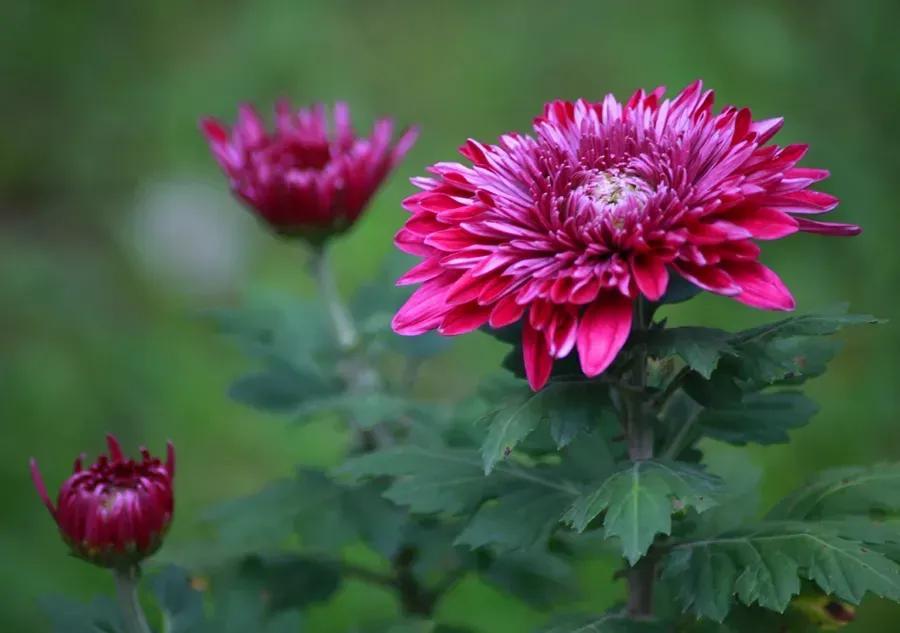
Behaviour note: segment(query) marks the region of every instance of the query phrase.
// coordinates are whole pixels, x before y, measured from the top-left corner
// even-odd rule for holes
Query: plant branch
[[[152,633],[138,598],[138,587],[140,575],[139,567],[135,565],[127,568],[117,569],[113,571],[115,582],[117,600],[126,633]]]
[[[702,409],[699,409],[691,414],[678,430],[675,436],[669,442],[661,456],[666,459],[676,459],[680,453],[685,447],[684,442],[697,420]]]

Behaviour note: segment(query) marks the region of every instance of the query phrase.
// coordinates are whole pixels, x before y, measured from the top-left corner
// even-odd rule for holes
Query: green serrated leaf
[[[805,578],[815,583],[824,592],[857,605],[868,592],[895,600],[900,599],[900,566],[863,544],[843,537],[827,526],[807,523],[773,522],[721,534],[717,536],[679,543],[670,551],[664,562],[664,577],[677,580],[679,598],[685,608],[699,617],[706,617],[721,622],[727,616],[735,596],[745,605],[757,604],[782,613],[801,588],[800,579]]]
[[[729,343],[733,335],[723,330],[703,327],[676,327],[647,331],[646,342],[648,351],[652,356],[663,357],[678,355],[690,368],[709,379],[723,355],[736,353]]]
[[[833,469],[819,474],[806,485],[782,500],[768,514],[769,519],[797,519],[810,520],[855,515],[869,515],[875,513],[892,513],[900,511],[900,464],[881,464],[869,467],[852,467]]]
[[[750,442],[766,445],[789,441],[788,431],[805,425],[818,410],[817,405],[800,392],[783,391],[767,393],[754,393],[743,396],[742,400],[719,408],[708,408],[703,410],[697,419],[697,425],[707,436],[737,445],[743,445]]]
[[[487,478],[482,471],[481,461],[475,451],[467,449],[434,448],[413,446],[404,446],[375,452],[349,459],[336,472],[358,480],[370,477],[391,476],[397,478],[384,493],[387,498],[418,513],[446,512],[451,514],[474,510],[484,497],[491,495],[501,477]]]
[[[833,334],[846,326],[883,323],[884,321],[871,315],[857,314],[847,314],[848,304],[843,304],[821,313],[795,316],[737,333],[733,339],[736,344],[744,344],[749,342],[777,338],[785,338],[799,336],[821,336]]]
[[[489,474],[497,463],[508,456],[518,443],[530,435],[541,422],[549,421],[558,447],[564,446],[579,432],[597,423],[601,407],[609,402],[605,385],[589,382],[556,382],[535,393],[522,388],[522,396],[512,403],[493,412],[489,417],[489,432],[482,445],[482,453],[485,474]]]
[[[671,514],[687,505],[700,512],[714,506],[721,486],[719,479],[691,465],[675,462],[649,460],[629,463],[610,476],[596,489],[579,497],[564,516],[565,520],[581,533],[602,512],[606,512],[603,522],[605,538],[618,537],[625,557],[632,565],[646,553],[657,534],[671,534]]]
[[[572,494],[569,490],[530,485],[506,490],[496,498],[481,506],[457,538],[454,544],[469,546],[472,550],[489,544],[500,550],[527,549],[547,541],[558,524],[563,513],[572,502]]]

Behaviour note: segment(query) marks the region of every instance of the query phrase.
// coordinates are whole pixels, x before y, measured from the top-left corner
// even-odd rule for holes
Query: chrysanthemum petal
[[[629,336],[632,322],[632,301],[626,297],[614,293],[603,297],[589,307],[582,316],[578,325],[577,344],[582,370],[586,376],[592,377],[601,373],[611,364]]]
[[[552,371],[553,359],[549,352],[549,348],[545,339],[544,334],[532,328],[526,319],[523,329],[523,355],[526,374],[530,387],[535,391],[540,390],[547,382]]]

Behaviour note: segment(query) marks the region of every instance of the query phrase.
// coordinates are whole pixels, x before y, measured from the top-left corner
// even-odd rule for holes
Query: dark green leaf
[[[518,443],[528,436],[542,422],[549,421],[557,445],[561,447],[568,443],[579,432],[597,424],[603,407],[608,406],[608,392],[605,385],[589,382],[557,382],[549,384],[537,393],[523,388],[520,396],[511,403],[494,411],[489,418],[489,431],[482,447],[485,474],[489,474],[497,463],[508,456]]]
[[[787,607],[792,597],[800,591],[800,578],[810,579],[824,592],[857,605],[867,592],[896,600],[900,599],[900,567],[883,555],[857,542],[842,537],[826,526],[800,523],[767,523],[715,536],[681,543],[671,550],[664,562],[664,576],[676,580],[680,600],[686,609],[698,616],[722,621],[730,610],[734,595],[745,605],[755,604],[780,612]]]
[[[768,393],[754,393],[745,395],[740,402],[729,403],[721,408],[707,408],[700,413],[697,422],[699,428],[708,436],[737,445],[743,445],[749,442],[764,444],[784,443],[789,440],[788,431],[805,425],[818,410],[817,405],[801,393],[790,391]]]
[[[646,343],[648,351],[652,356],[663,357],[678,355],[690,368],[709,379],[723,355],[736,353],[729,342],[732,335],[722,330],[702,327],[677,327],[652,330],[646,333]]]
[[[601,513],[606,512],[603,522],[605,538],[619,537],[623,554],[632,565],[647,552],[656,534],[671,534],[671,514],[689,505],[700,513],[716,504],[715,496],[720,493],[721,481],[698,468],[684,463],[649,460],[629,463],[606,479],[598,488],[578,498],[563,518],[579,531],[583,531]]]
[[[303,608],[311,604],[328,600],[339,589],[341,577],[337,564],[285,553],[276,555],[259,555],[249,556],[241,563],[239,573],[242,581],[254,591],[266,597],[267,611],[273,612]]]
[[[657,303],[663,305],[681,303],[691,299],[702,291],[702,289],[688,281],[676,273],[670,271],[670,280],[666,292],[661,299]]]
[[[528,485],[505,491],[496,498],[481,506],[454,543],[474,548],[490,545],[502,550],[528,549],[540,543],[545,543],[557,526],[566,508],[572,503],[572,492],[565,489],[550,488],[545,486]]]
[[[574,571],[570,565],[560,558],[542,551],[534,550],[503,553],[492,561],[481,573],[482,578],[489,583],[538,608],[545,608],[578,599],[578,588]]]

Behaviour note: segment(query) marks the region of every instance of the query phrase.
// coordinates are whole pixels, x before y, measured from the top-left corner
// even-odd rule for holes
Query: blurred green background
[[[227,401],[223,389],[246,362],[198,316],[206,308],[229,305],[255,287],[311,291],[300,253],[267,235],[230,197],[197,129],[197,117],[210,113],[232,121],[239,101],[252,100],[265,108],[281,95],[300,103],[346,99],[364,126],[380,113],[423,126],[423,136],[354,233],[337,245],[335,256],[342,287],[351,292],[391,247],[391,236],[405,218],[398,201],[412,190],[406,179],[434,161],[451,159],[467,136],[490,141],[504,131],[526,129],[545,101],[558,97],[598,99],[611,90],[624,99],[636,88],[666,84],[674,92],[698,76],[717,91],[717,102],[752,106],[756,117],[786,116],[779,142],[810,142],[807,165],[832,169],[824,189],[842,198],[838,221],[858,222],[866,231],[855,240],[797,236],[766,247],[766,259],[794,289],[800,308],[810,310],[848,299],[853,309],[893,319],[887,326],[851,331],[831,372],[810,387],[823,410],[791,445],[751,451],[764,470],[765,499],[773,499],[820,467],[900,458],[900,428],[897,423],[900,274],[896,112],[900,99],[900,2],[602,2],[598,0],[467,2],[236,1],[64,2],[14,0],[0,8],[0,295],[0,501],[0,630],[45,631],[35,600],[44,593],[87,595],[110,589],[105,574],[67,557],[27,478],[27,458],[38,456],[51,488],[63,479],[78,451],[99,452],[104,431],[115,431],[128,446],[144,442],[157,451],[171,437],[179,450],[178,519],[170,540],[178,544],[195,534],[198,509],[290,471],[294,463],[328,464],[340,449],[341,437],[329,426],[295,428]],[[494,633],[522,633],[543,617],[470,579],[460,584],[441,609],[445,620],[476,623]],[[478,333],[459,341],[450,356],[427,367],[450,394],[463,394],[496,366],[503,350]],[[393,608],[387,598],[351,584],[332,607],[316,609],[311,631],[344,631],[350,622]],[[704,297],[671,311],[671,319],[737,327],[768,318],[724,298]],[[849,631],[890,631],[900,609],[873,601]],[[596,606],[611,600],[605,570],[583,572]]]

